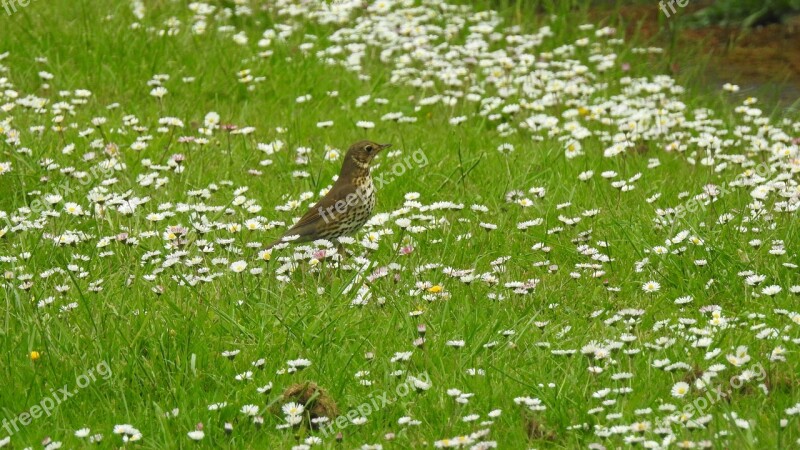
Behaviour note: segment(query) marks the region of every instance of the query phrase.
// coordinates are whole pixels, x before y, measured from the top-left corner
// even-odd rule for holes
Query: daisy
[[[253,378],[253,372],[251,371],[247,371],[236,375],[235,378],[237,381],[241,381],[250,380]]]
[[[240,273],[244,271],[247,267],[247,263],[244,261],[240,260],[231,264],[230,267],[231,270],[236,273]]]
[[[222,356],[232,360],[240,353],[240,350],[228,350],[221,352]]]
[[[642,290],[646,293],[654,293],[660,290],[661,287],[659,283],[655,281],[647,281],[649,282],[645,282],[642,286]]]
[[[766,279],[766,276],[762,275],[757,275],[753,274],[755,275],[750,275],[746,277],[745,281],[747,285],[753,286],[758,284],[762,282]]]
[[[248,404],[241,407],[240,412],[245,415],[250,416],[256,416],[259,412],[259,407],[256,405],[250,404]]]
[[[83,214],[83,210],[81,206],[77,204],[72,202],[69,202],[64,205],[64,211],[71,215],[78,216],[82,215]]]
[[[409,351],[410,352],[396,352],[392,358],[391,357],[390,362],[409,361],[411,358],[413,353]]]
[[[722,88],[725,91],[733,93],[738,92],[741,88],[737,85],[729,83],[725,83]]]
[[[762,289],[761,292],[764,295],[770,296],[771,297],[776,295],[782,291],[781,287],[777,285],[770,285],[772,286],[767,286]]]
[[[298,369],[302,369],[311,365],[312,364],[310,360],[302,358],[298,358],[300,359],[292,360],[288,361],[287,364],[290,368]]]
[[[202,440],[205,436],[204,432],[201,430],[195,430],[187,433],[188,436],[191,440],[198,441]]]
[[[291,426],[297,425],[301,423],[303,419],[303,417],[299,415],[287,415],[285,418],[287,424]]]
[[[497,147],[497,151],[501,153],[501,154],[508,155],[514,151],[515,149],[513,145],[509,143],[503,143]]]
[[[291,416],[297,416],[303,414],[304,410],[304,406],[298,403],[294,402],[288,402],[282,406],[282,410],[284,415]]]
[[[324,160],[329,161],[336,161],[340,159],[341,153],[338,149],[332,148],[330,148],[326,149]]]
[[[678,398],[682,398],[689,392],[690,388],[689,384],[685,382],[678,382],[672,387],[671,392],[671,396]]]
[[[162,86],[157,86],[150,91],[150,95],[159,99],[163,98],[168,93],[167,89]]]

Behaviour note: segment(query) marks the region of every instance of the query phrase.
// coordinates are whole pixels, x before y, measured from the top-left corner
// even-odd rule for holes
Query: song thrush
[[[305,213],[302,218],[279,238],[267,246],[267,250],[280,243],[286,237],[299,236],[290,242],[305,242],[323,239],[332,241],[338,237],[354,234],[370,219],[376,201],[375,190],[370,173],[370,165],[374,157],[382,150],[392,144],[378,144],[370,141],[362,140],[350,146],[344,158],[341,170],[338,178],[328,193]]]

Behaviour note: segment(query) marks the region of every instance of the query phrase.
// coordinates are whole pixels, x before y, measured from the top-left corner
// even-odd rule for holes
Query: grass
[[[631,435],[662,443],[665,435],[652,433],[656,421],[671,414],[658,406],[671,403],[680,411],[702,395],[692,382],[716,362],[728,366],[712,382],[728,391],[729,379],[747,368],[762,367],[766,378],[758,377],[705,409],[711,421],[695,431],[674,422],[668,437],[727,448],[783,448],[798,440],[797,419],[785,411],[798,401],[797,326],[787,312],[796,311],[797,213],[772,211],[783,198],[774,192],[764,200],[764,213],[754,215],[750,188],[736,188],[699,212],[657,225],[658,210],[685,204],[708,184],[727,185],[746,169],[732,162],[723,171],[701,164],[697,136],[729,131],[722,151],[755,163],[769,160],[795,190],[797,178],[778,157],[731,133],[737,125],[753,124],[734,111],[744,96],[699,91],[661,92],[684,103],[687,124],[671,130],[679,134],[643,137],[626,132],[621,114],[605,124],[583,111],[575,118],[592,133],[582,143],[584,155],[567,160],[561,132],[523,130],[503,137],[475,102],[415,107],[421,98],[458,89],[437,83],[425,90],[391,82],[391,67],[374,47],[365,49],[363,80],[353,71],[325,64],[313,55],[328,46],[335,27],[295,18],[296,31],[284,42],[273,41],[271,57],[258,57],[260,33],[289,19],[253,3],[251,15],[212,19],[204,35],[191,34],[192,12],[179,2],[154,2],[139,21],[127,2],[33,3],[3,20],[4,103],[31,95],[48,99],[43,111],[19,105],[0,114],[4,131],[19,130],[20,144],[1,143],[0,162],[11,162],[13,170],[0,175],[0,208],[10,222],[31,207],[30,221],[44,217],[40,227],[10,230],[0,240],[0,271],[5,273],[0,311],[1,378],[0,416],[10,422],[64,386],[74,393],[50,413],[9,434],[13,448],[33,446],[48,437],[70,449],[89,444],[73,433],[84,426],[104,436],[100,448],[118,448],[123,442],[113,427],[130,423],[142,437],[126,445],[139,448],[288,448],[319,432],[305,426],[276,431],[284,417],[270,413],[287,387],[312,381],[325,389],[344,415],[405,382],[408,374],[430,380],[430,389],[412,392],[369,414],[365,424],[342,429],[344,447],[381,443],[386,448],[418,448],[487,428],[502,448],[575,448],[599,441],[612,448]],[[327,187],[342,162],[323,159],[326,144],[340,149],[363,137],[394,144],[402,153],[381,155],[375,174],[385,173],[420,148],[428,164],[410,164],[379,191],[378,213],[392,213],[374,251],[356,242],[344,263],[323,262],[314,268],[305,256],[277,280],[287,250],[275,251],[270,261],[258,261],[258,251],[285,228],[231,232],[223,226],[257,217],[289,224],[311,200],[288,212],[274,208]],[[613,104],[654,100],[646,94],[631,94],[624,77],[655,77],[661,56],[635,53],[636,43],[613,44],[579,28],[587,11],[547,17],[510,4],[500,14],[529,34],[548,24],[554,33],[534,49],[540,61],[575,59],[591,69],[580,84],[597,88],[591,93],[546,105],[541,111],[554,117],[609,101]],[[97,216],[86,195],[109,176],[89,176],[83,184],[61,168],[88,171],[103,159],[108,142],[119,147],[110,193],[150,199],[129,216],[109,205]],[[219,112],[223,124],[256,127],[252,135],[214,131],[206,145],[178,142],[179,136],[194,136],[209,111]],[[92,96],[63,118],[64,130],[51,129],[62,90],[90,89]],[[366,306],[350,306],[363,280],[356,269],[366,260],[390,273],[367,284],[372,298]],[[568,59],[558,49],[584,36],[598,43],[598,53],[618,55],[607,71],[596,71],[590,47],[578,47]],[[180,224],[189,229],[179,264],[164,264],[164,256],[174,252],[161,237],[168,226]],[[32,201],[56,190],[63,194],[58,217],[41,216]],[[594,426],[626,425],[647,420],[652,430],[598,437]],[[621,133],[631,147],[616,157],[603,157],[603,137]],[[464,205],[464,209],[402,208],[411,191],[424,206],[444,201]],[[51,239],[71,230],[89,234],[87,241],[58,247]],[[599,175],[606,170],[617,174],[636,188],[622,193]],[[797,118],[774,117],[769,125],[797,136]],[[164,165],[175,152],[186,156],[182,173],[143,164]],[[752,360],[736,368],[724,358],[743,345]],[[150,95],[155,74],[169,74],[161,100]],[[397,111],[419,118],[414,124],[380,120],[381,115]],[[547,409],[537,412],[513,401],[522,396],[538,398]],[[257,146],[280,138],[286,146],[268,157]],[[162,117],[178,117],[186,126],[157,132]],[[692,384],[690,395],[675,399],[669,392],[681,380]],[[401,215],[426,230],[411,234],[394,223]],[[233,273],[228,266],[239,259],[263,274]],[[684,230],[705,242],[664,244]],[[239,411],[247,404],[258,405],[263,427]],[[505,200],[512,189],[533,200],[529,208]],[[477,279],[467,284],[444,269],[473,270]],[[580,354],[591,342],[611,353],[607,358]],[[729,326],[715,326],[708,305],[718,305]],[[73,217],[62,210],[65,202],[79,203],[88,214]],[[180,21],[177,36],[158,36],[172,17]],[[279,373],[300,357],[312,363],[296,373]],[[744,283],[744,270],[766,276],[757,288]],[[308,165],[295,164],[295,148],[311,148]],[[263,209],[250,213],[234,199],[240,193]],[[540,280],[524,295],[505,283]],[[451,388],[475,395],[463,405],[446,393]],[[154,136],[142,152],[130,149],[138,135]],[[631,336],[634,355],[609,349]],[[221,225],[204,234],[191,225],[204,219]],[[716,121],[703,122],[698,110],[714,104]],[[514,127],[537,110],[503,116]],[[201,423],[206,437],[195,444],[186,435]],[[388,101],[357,106],[354,99],[365,94]],[[779,345],[786,349],[786,361],[770,361],[769,354]],[[663,359],[686,364],[667,371],[652,365]],[[630,387],[632,391],[599,398],[598,390]],[[176,214],[154,223],[146,215],[161,210]],[[663,150],[675,138],[688,147],[685,152]],[[784,288],[775,297],[759,294],[766,284]],[[424,347],[414,347],[420,323],[426,326]],[[408,362],[390,362],[394,353],[414,351]],[[250,38],[246,45],[235,44],[230,37],[241,30]],[[593,260],[582,243],[609,257],[608,261]],[[543,224],[519,231],[517,223],[541,218]],[[712,338],[709,348],[692,347],[698,335]],[[654,279],[662,289],[649,295],[641,286]],[[654,255],[653,248],[665,245],[681,254]],[[147,132],[122,124],[130,113]],[[421,421],[416,427],[397,424],[403,415]],[[208,206],[191,216],[179,204]],[[776,239],[785,243],[785,254],[771,254]],[[367,371],[371,386],[360,385],[356,372]],[[219,274],[209,282],[189,283],[197,276]],[[495,149],[506,142],[515,147],[508,156]],[[239,82],[243,69],[261,81]],[[559,217],[582,217],[575,226],[562,223]],[[450,126],[451,117],[469,116],[465,124]],[[673,300],[689,294],[694,301],[678,306]],[[577,176],[589,169],[596,175],[584,183]],[[375,121],[371,130],[357,128],[360,120]],[[141,184],[148,173],[165,183]],[[202,253],[202,239],[213,243],[213,252]],[[271,382],[274,388],[266,396],[256,389]],[[49,170],[39,163],[47,158],[60,166]],[[774,328],[775,336],[758,338],[764,328]],[[534,187],[546,188],[543,198],[527,191]],[[717,347],[721,354],[707,361],[705,353]],[[299,49],[302,42],[315,42],[310,53]],[[217,412],[207,408],[218,401],[228,405]],[[495,408],[503,414],[481,426]],[[464,340],[463,348],[446,345],[448,340]],[[409,244],[414,252],[402,256],[397,250]],[[597,208],[597,216],[583,218],[583,211]],[[102,126],[91,125],[94,117],[108,118]],[[125,244],[120,232],[140,239]],[[575,350],[572,355],[554,355],[552,350]],[[472,204],[485,205],[487,213],[469,209]],[[614,373],[631,373],[631,378],[611,379]],[[235,380],[249,369],[252,381]],[[589,412],[611,398],[603,412]],[[328,435],[322,446],[340,445]],[[221,352],[241,351],[230,361]],[[206,198],[190,194],[208,188]],[[250,364],[264,357],[262,370]],[[83,385],[91,369],[96,379]],[[55,76],[42,81],[41,70]],[[61,151],[74,142],[73,154]],[[316,127],[329,119],[334,127]]]

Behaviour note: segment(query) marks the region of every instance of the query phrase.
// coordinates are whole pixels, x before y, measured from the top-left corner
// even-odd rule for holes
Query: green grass
[[[268,411],[289,385],[313,381],[325,389],[344,414],[406,381],[391,373],[424,374],[433,387],[407,395],[369,415],[366,424],[344,428],[342,447],[380,443],[386,448],[432,447],[435,441],[488,429],[501,448],[575,448],[598,442],[614,448],[629,434],[662,443],[663,435],[628,432],[604,439],[593,428],[656,420],[670,414],[657,408],[667,402],[680,409],[702,395],[695,388],[683,399],[669,395],[675,382],[694,379],[716,362],[729,366],[712,382],[727,391],[730,377],[759,364],[768,378],[752,381],[706,409],[712,420],[701,430],[671,425],[675,441],[709,442],[719,448],[791,448],[799,437],[796,418],[785,411],[798,402],[797,377],[797,298],[789,288],[798,285],[798,230],[797,213],[772,211],[777,201],[797,202],[797,171],[790,171],[791,157],[776,157],[731,132],[745,120],[735,109],[746,95],[704,91],[664,92],[664,98],[683,101],[686,122],[670,136],[623,136],[633,146],[616,157],[605,158],[603,136],[624,132],[625,121],[608,113],[612,104],[656,101],[646,93],[629,93],[624,78],[657,77],[663,56],[635,53],[636,43],[613,44],[580,28],[586,13],[550,8],[555,17],[511,5],[503,7],[504,26],[518,24],[529,34],[548,24],[554,34],[532,50],[538,61],[574,59],[590,69],[580,85],[596,87],[594,93],[562,97],[541,109],[503,115],[511,126],[539,112],[586,126],[582,157],[565,159],[562,132],[524,130],[504,138],[473,102],[415,107],[420,98],[457,89],[438,82],[424,90],[391,81],[391,65],[380,60],[380,49],[366,48],[363,63],[368,79],[315,58],[338,27],[296,18],[296,31],[284,42],[273,40],[271,57],[258,57],[261,32],[289,19],[252,2],[252,15],[210,21],[205,35],[191,34],[192,12],[179,2],[153,2],[140,22],[126,2],[33,2],[2,21],[3,104],[32,95],[48,100],[44,112],[20,105],[0,113],[3,132],[19,130],[20,144],[0,143],[0,163],[11,162],[13,170],[0,175],[0,209],[10,218],[24,212],[45,194],[61,191],[60,214],[24,231],[7,230],[0,242],[0,272],[5,273],[0,304],[0,416],[9,422],[65,385],[74,395],[10,437],[14,449],[37,445],[47,436],[71,449],[90,444],[72,434],[83,426],[103,435],[101,449],[123,446],[113,426],[131,423],[143,437],[126,445],[139,448],[288,448],[319,432],[307,429],[275,430],[284,420]],[[306,255],[279,280],[280,257],[292,257],[292,250],[275,250],[269,263],[258,259],[258,251],[285,227],[231,233],[223,225],[260,217],[289,224],[312,200],[289,212],[274,209],[309,192],[314,200],[337,172],[341,161],[325,161],[325,145],[342,149],[362,137],[393,144],[401,153],[380,155],[374,174],[385,173],[421,148],[428,164],[410,164],[379,191],[378,213],[392,213],[374,252],[355,242],[342,265],[328,260],[313,268]],[[766,196],[763,214],[752,215],[751,187],[735,188],[707,208],[658,226],[657,210],[684,205],[708,183],[725,185],[746,169],[732,162],[718,172],[700,162],[702,151],[694,139],[705,131],[731,140],[720,151],[753,162],[772,161],[771,179],[782,171],[795,197]],[[107,191],[150,200],[128,216],[109,206],[98,216],[86,195],[109,176],[89,176],[84,184],[59,170],[66,167],[88,172],[102,160],[107,143],[118,145],[120,167]],[[194,136],[208,111],[220,113],[222,123],[256,127],[251,135],[215,131],[206,145],[178,142],[179,136]],[[64,115],[62,131],[51,129],[61,90],[90,89],[89,102]],[[362,281],[355,270],[366,260],[391,272],[367,284],[372,297],[367,306],[350,306]],[[584,37],[618,60],[605,71],[596,71],[589,46],[576,48],[573,57],[558,56],[558,48]],[[188,228],[181,262],[158,270],[171,250],[162,235],[170,225]],[[774,129],[798,136],[797,117],[772,117],[771,132],[760,132],[769,146],[781,141]],[[627,334],[635,340],[603,360],[580,354],[592,341],[606,347]],[[650,252],[684,230],[704,241],[700,246],[686,241],[668,246],[683,253],[658,256]],[[464,209],[402,208],[410,192],[419,192],[418,203],[454,202]],[[583,113],[566,120],[564,112],[605,103],[609,124]],[[632,191],[622,192],[599,174],[612,169],[620,181],[642,174]],[[56,246],[51,236],[82,230],[89,239],[76,245]],[[175,153],[185,154],[184,171],[157,170],[142,163],[164,164]],[[738,346],[747,346],[751,361],[737,369],[724,360]],[[158,101],[147,82],[157,74],[168,74],[166,97]],[[78,389],[78,378],[105,363],[111,372]],[[535,412],[513,402],[522,395],[541,399],[547,410]],[[522,190],[533,202],[529,208],[505,201],[511,190]],[[261,428],[238,410],[246,404],[260,405]],[[277,373],[298,357],[310,360],[312,365],[296,373]],[[178,117],[186,127],[157,132],[161,117]],[[157,36],[171,16],[182,22],[176,36]],[[234,201],[241,187],[260,211],[249,212]],[[730,326],[714,326],[707,305],[718,305]],[[405,124],[379,119],[398,110],[419,120]],[[394,222],[404,216],[427,230],[410,234]],[[270,157],[257,148],[278,138],[286,147]],[[229,265],[240,259],[263,274],[233,273]],[[744,284],[743,270],[767,277],[758,288]],[[88,214],[77,217],[62,212],[65,202],[79,203]],[[475,280],[467,284],[444,269],[474,270]],[[596,391],[630,386],[631,393],[592,398]],[[308,165],[295,164],[296,147],[311,148]],[[130,149],[139,134],[153,135],[145,151]],[[356,107],[355,98],[366,94],[389,101]],[[446,391],[453,388],[475,395],[459,405]],[[191,225],[204,219],[220,225],[204,235]],[[780,344],[787,350],[785,362],[770,362],[769,355]],[[540,280],[526,295],[507,283]],[[713,121],[698,123],[698,109],[714,106]],[[654,360],[686,363],[672,371],[654,368]],[[600,263],[579,247],[584,244],[611,258]],[[196,444],[186,436],[202,422],[205,438]],[[418,324],[426,325],[425,346],[414,348]],[[776,297],[757,295],[766,284],[784,288]],[[147,132],[122,125],[126,115],[134,115]],[[237,81],[242,69],[264,80],[247,84]],[[652,279],[662,285],[657,293],[645,294],[641,286]],[[414,351],[409,362],[390,362],[395,352]],[[160,210],[176,213],[156,223],[145,217]],[[691,347],[699,334],[712,338],[709,348]],[[726,419],[733,413],[751,422],[747,430]],[[166,184],[142,185],[140,177],[152,173]],[[770,255],[773,240],[783,240],[786,254]],[[235,44],[230,36],[243,30],[250,39],[246,45]],[[212,207],[190,216],[178,204]],[[689,147],[685,152],[663,150],[674,139]],[[519,231],[517,223],[540,218],[543,224]],[[372,386],[360,385],[355,373],[368,370]],[[491,425],[480,425],[495,408],[503,411]],[[763,327],[775,328],[776,338],[757,338]],[[422,422],[416,427],[397,424],[404,415]],[[605,399],[618,399],[599,413],[589,413]],[[508,157],[495,149],[505,142],[516,148]],[[583,218],[577,225],[563,225],[558,216]],[[593,269],[575,264],[599,264],[604,274],[592,278]],[[134,244],[115,239],[121,232],[140,239]],[[190,279],[212,273],[220,276],[192,285]],[[271,381],[275,387],[267,396],[255,390]],[[250,369],[254,379],[239,382],[234,377]],[[358,129],[360,119],[376,122],[371,130]],[[316,42],[307,55],[298,48],[302,42]],[[535,186],[547,189],[543,198],[527,192]],[[450,118],[465,115],[467,122],[451,127]],[[584,183],[577,176],[588,169],[596,174]],[[641,120],[639,129],[654,130],[653,120]],[[214,243],[212,252],[202,253],[202,239]],[[468,32],[461,28],[451,42],[461,43]],[[43,88],[40,70],[55,75]],[[682,306],[673,301],[688,294],[694,301]],[[60,165],[49,171],[39,162],[48,159]],[[709,361],[703,356],[716,347],[722,353]],[[620,371],[632,373],[631,379],[611,380]],[[217,32],[219,24],[236,27],[233,33]],[[91,122],[94,117],[108,118],[99,130]],[[219,412],[207,408],[216,402],[228,402]],[[188,193],[209,188],[207,199]],[[576,350],[574,355],[554,355],[552,350]],[[467,414],[480,414],[476,422],[461,421]],[[596,217],[581,217],[583,211],[597,208]],[[40,309],[37,303],[51,296],[53,303]],[[294,170],[308,171],[308,178],[293,177]],[[650,262],[637,272],[636,264],[647,256]],[[233,361],[220,353],[239,349]],[[484,205],[488,212],[471,211],[472,204]],[[727,224],[717,222],[726,212],[733,216]],[[630,309],[642,310],[641,316],[623,315]],[[329,435],[323,446],[340,445]],[[263,370],[250,364],[264,357]],[[445,343],[461,339],[463,349]],[[511,257],[497,269],[494,260]],[[543,242],[549,252],[531,248]],[[481,71],[473,84],[486,82]],[[333,128],[316,127],[333,119]],[[74,142],[72,155],[61,151]]]

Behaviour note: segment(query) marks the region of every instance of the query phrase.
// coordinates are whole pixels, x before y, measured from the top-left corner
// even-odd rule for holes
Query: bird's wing
[[[314,231],[317,225],[334,219],[343,212],[337,211],[337,202],[342,201],[341,205],[339,209],[344,210],[348,205],[346,202],[355,195],[357,195],[356,188],[352,183],[340,184],[337,182],[325,196],[321,199],[305,213],[298,222],[293,225],[283,236],[290,236],[310,231]]]

